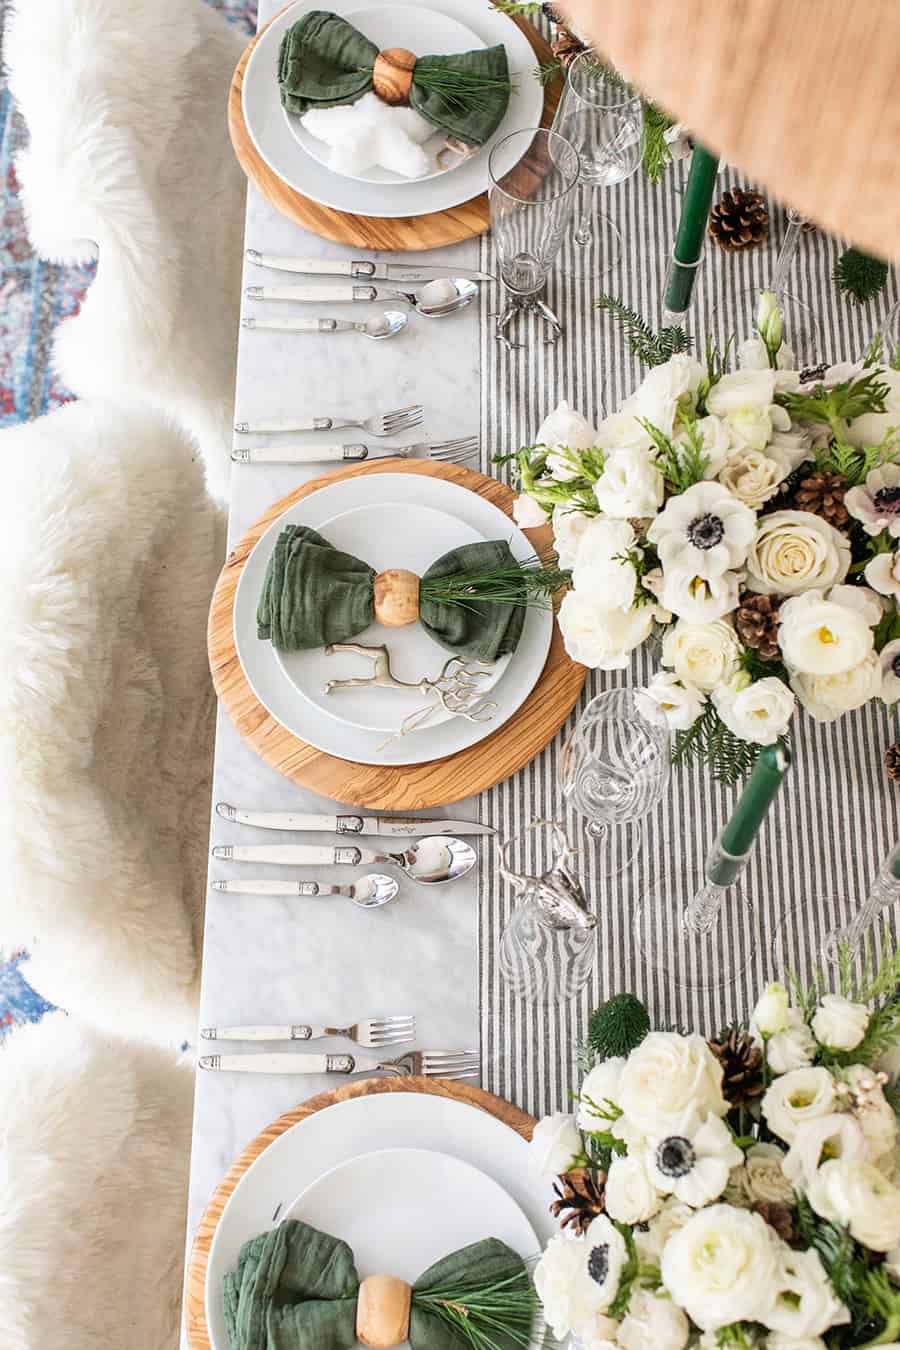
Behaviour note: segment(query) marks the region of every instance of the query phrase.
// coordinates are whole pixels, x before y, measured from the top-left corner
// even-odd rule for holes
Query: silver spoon
[[[282,332],[309,332],[332,333],[355,332],[374,340],[390,338],[402,332],[408,325],[408,315],[403,311],[387,310],[364,321],[356,321],[327,318],[310,319],[302,318],[290,318],[280,319],[250,316],[241,319],[243,328]]]
[[[475,866],[476,854],[470,843],[451,836],[426,836],[410,844],[402,853],[379,852],[373,849],[356,846],[323,847],[315,845],[235,845],[215,846],[212,851],[213,857],[221,860],[309,866],[389,864],[398,867],[413,880],[422,884],[438,884],[457,879],[467,874]]]
[[[466,278],[451,277],[428,282],[417,292],[398,291],[390,293],[406,301],[425,318],[438,318],[452,313],[468,305],[477,297],[479,290],[478,284]],[[447,285],[453,288],[453,295],[447,297],[446,290]]]
[[[381,907],[396,897],[399,891],[399,883],[394,877],[374,873],[366,875],[348,885],[326,885],[316,882],[253,880],[215,880],[210,884],[213,890],[224,893],[270,896],[307,896],[320,897],[336,895],[344,896],[361,908]]]

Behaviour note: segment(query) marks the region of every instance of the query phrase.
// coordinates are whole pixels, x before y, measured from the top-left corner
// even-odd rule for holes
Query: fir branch
[[[642,363],[652,367],[664,363],[674,354],[691,350],[693,340],[680,326],[667,326],[655,333],[641,316],[618,299],[604,293],[597,302],[597,307],[605,311],[622,326],[629,349]]]
[[[510,80],[462,70],[456,67],[438,66],[428,66],[420,62],[416,68],[416,83],[419,88],[435,94],[449,106],[464,112],[469,111],[484,94],[494,91],[512,92],[514,85]]]
[[[657,448],[657,465],[670,491],[679,495],[703,479],[710,460],[703,450],[703,437],[694,418],[682,416],[687,442],[677,446],[657,427],[646,419],[636,418],[651,437]]]
[[[788,672],[782,662],[777,660],[764,660],[756,649],[745,647],[741,651],[738,657],[738,664],[740,668],[748,673],[754,682],[760,679],[774,677],[781,679],[785,684],[789,683]]]
[[[900,1291],[890,1284],[882,1266],[871,1266],[866,1252],[853,1240],[848,1231],[826,1222],[816,1215],[806,1196],[798,1195],[796,1203],[797,1230],[804,1246],[816,1250],[836,1294],[847,1307],[851,1315],[848,1344],[858,1346],[864,1341],[869,1345],[896,1340],[900,1332]]]
[[[833,271],[833,279],[840,290],[859,303],[866,303],[882,290],[888,277],[888,265],[881,260],[854,247],[850,247],[838,258]]]
[[[882,363],[882,356],[883,344],[882,337],[880,332],[876,332],[871,338],[863,358],[863,366],[868,367],[878,365]]]
[[[894,1111],[896,1115],[900,1116],[900,1075],[896,1075],[883,1088],[883,1094],[885,1099]]]
[[[758,1338],[754,1333],[753,1326],[748,1323],[736,1322],[722,1327],[715,1333],[716,1339],[716,1345],[724,1350],[749,1350],[758,1343]]]
[[[691,728],[676,733],[671,762],[677,766],[693,761],[700,761],[706,765],[716,780],[727,785],[735,785],[751,770],[760,747],[735,737],[721,720],[712,704],[708,703]]]
[[[720,380],[727,371],[729,354],[735,338],[733,333],[727,340],[724,349],[720,349],[718,345],[711,338],[707,340],[705,355],[707,374],[698,391],[697,408],[698,416],[705,415],[707,399],[711,390]]]

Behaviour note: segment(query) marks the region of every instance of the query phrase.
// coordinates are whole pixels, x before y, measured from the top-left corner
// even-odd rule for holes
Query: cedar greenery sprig
[[[871,471],[888,463],[893,463],[900,459],[900,432],[893,430],[877,445],[858,447],[836,440],[824,447],[814,450],[816,467],[823,471],[842,475],[847,481],[847,487],[862,484]]]
[[[681,326],[665,326],[656,333],[641,316],[622,301],[608,294],[602,294],[597,302],[597,307],[605,311],[623,327],[628,345],[632,353],[643,363],[651,367],[662,364],[675,354],[690,351],[694,341]]]
[[[887,280],[889,269],[884,261],[854,247],[849,247],[836,261],[833,272],[833,278],[839,289],[859,303],[866,303],[882,290]]]
[[[539,1301],[527,1271],[521,1270],[507,1278],[482,1286],[464,1283],[426,1292],[413,1291],[413,1304],[437,1317],[456,1332],[474,1350],[503,1350],[511,1344],[526,1350],[532,1344],[534,1327],[539,1310]]]
[[[651,437],[658,450],[656,463],[670,491],[679,494],[703,480],[710,460],[703,450],[703,437],[695,419],[683,413],[681,418],[687,442],[676,447],[668,436],[652,423],[642,418],[637,419]]]
[[[708,703],[701,714],[689,729],[677,732],[671,757],[673,764],[677,766],[696,761],[704,763],[717,781],[729,786],[736,784],[752,769],[758,755],[759,747],[749,742],[738,739],[722,722],[712,704]]]

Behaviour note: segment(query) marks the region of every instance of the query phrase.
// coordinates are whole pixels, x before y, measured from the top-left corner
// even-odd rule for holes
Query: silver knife
[[[244,811],[224,802],[216,804],[216,812],[221,818],[241,824],[282,831],[320,831],[330,833],[392,837],[421,837],[431,835],[493,835],[497,831],[492,827],[473,821],[401,817],[302,814],[289,812]]]
[[[246,257],[252,264],[270,269],[316,276],[328,276],[386,280],[411,283],[423,282],[452,275],[480,281],[496,280],[491,274],[457,265],[409,265],[361,260],[341,260],[307,259],[272,255],[247,248]]]

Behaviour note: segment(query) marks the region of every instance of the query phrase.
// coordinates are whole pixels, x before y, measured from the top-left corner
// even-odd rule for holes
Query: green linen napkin
[[[283,36],[279,50],[278,77],[282,104],[287,111],[300,116],[311,109],[353,103],[372,87],[372,71],[379,49],[347,20],[327,11],[311,11],[296,21]],[[409,96],[410,106],[434,126],[470,145],[482,145],[493,134],[507,110],[510,88],[506,48],[501,44],[490,48],[443,56],[423,56],[417,61]],[[447,92],[447,76],[455,76],[456,92]]]
[[[257,635],[281,650],[302,650],[351,641],[374,621],[374,568],[336,548],[309,526],[286,525],[280,534],[268,566],[257,611]],[[429,635],[445,649],[462,658],[492,662],[516,649],[525,620],[526,584],[521,580],[520,603],[494,602],[464,595],[451,602],[429,594],[429,584],[450,580],[460,585],[498,570],[518,567],[506,541],[494,540],[465,545],[445,553],[425,573],[420,585],[420,620]]]

